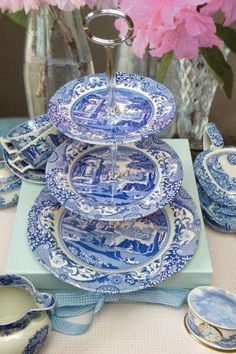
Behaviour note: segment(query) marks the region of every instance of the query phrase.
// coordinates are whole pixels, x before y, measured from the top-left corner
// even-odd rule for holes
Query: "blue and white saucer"
[[[223,232],[236,232],[236,207],[230,207],[222,206],[213,201],[202,188],[197,182],[198,188],[199,196],[204,218],[207,223],[218,231]]]
[[[193,200],[182,187],[179,193],[170,205],[147,217],[135,220],[113,223],[96,220],[82,219],[64,208],[50,195],[46,188],[42,191],[29,213],[27,234],[29,243],[36,258],[44,266],[60,280],[80,288],[91,291],[107,293],[122,293],[134,291],[153,286],[162,282],[181,270],[191,259],[197,248],[200,228],[200,222]]]
[[[0,191],[1,195],[3,193],[11,192],[20,188],[21,184],[21,179],[20,179],[11,172],[6,165],[5,161],[0,160]]]
[[[22,138],[22,142],[19,138],[27,134],[27,138],[28,137],[32,139],[33,136],[37,137],[37,131],[42,130],[47,127],[50,123],[50,119],[47,115],[43,115],[34,119],[26,121],[19,125],[13,128],[9,133],[6,138],[16,138],[20,147],[25,143],[24,138]],[[17,154],[10,155],[3,147],[3,156],[6,163],[10,171],[15,175],[22,179],[30,182],[39,183],[45,183],[45,168],[39,169],[34,169],[28,170],[24,172],[21,172],[12,166],[8,161],[16,159]]]
[[[188,299],[189,308],[188,313],[185,319],[185,326],[189,333],[197,340],[211,348],[225,352],[236,352],[236,295],[223,289],[208,286],[204,286],[193,289],[189,294]]]
[[[199,182],[201,186],[211,199],[220,205],[228,207],[236,207],[236,148],[232,147],[227,148],[216,148],[212,150],[207,150],[199,154],[196,158],[194,163],[194,167],[195,173]]]
[[[76,140],[94,144],[112,144],[116,142],[120,144],[138,141],[142,138],[163,131],[174,118],[175,110],[175,101],[173,96],[167,88],[159,83],[149,78],[130,73],[116,72],[114,93],[115,107],[114,114],[109,114],[108,103],[108,94],[105,74],[96,74],[83,77],[70,82],[61,87],[54,95],[50,101],[48,113],[53,124],[67,136]]]
[[[40,184],[45,183],[45,169],[36,169],[28,170],[24,172],[21,172],[12,166],[10,165],[9,160],[12,158],[14,158],[14,155],[12,156],[11,157],[7,151],[3,149],[3,156],[6,163],[8,167],[14,175],[15,175],[23,180],[28,181],[26,182],[31,182]]]
[[[118,147],[118,153],[116,174],[118,178],[114,181],[110,176],[111,164],[111,156],[108,146],[93,146],[80,142],[68,140],[60,145],[51,156],[46,167],[46,180],[47,186],[51,193],[66,208],[82,217],[110,221],[126,220],[134,218],[136,219],[153,213],[164,206],[172,200],[178,192],[182,182],[183,172],[181,161],[175,151],[166,143],[153,136],[144,139],[140,142]]]
[[[11,173],[11,172],[6,165],[5,161],[0,161],[0,208],[7,208],[17,204],[19,196],[19,193],[21,185],[21,180],[17,177]]]

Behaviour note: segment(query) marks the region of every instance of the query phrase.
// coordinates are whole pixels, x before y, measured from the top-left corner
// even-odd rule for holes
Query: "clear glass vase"
[[[159,59],[151,56],[148,51],[147,51],[142,59],[138,58],[133,52],[131,46],[124,43],[116,48],[116,65],[117,71],[130,72],[149,77],[156,81],[157,72],[159,63]],[[176,128],[176,124],[175,119],[164,131],[159,134],[159,138],[169,138],[173,136],[175,132]],[[169,74],[167,74],[165,83],[168,88],[171,81]]]
[[[82,76],[93,73],[94,69],[91,54],[85,33],[82,24],[81,16],[79,11],[67,12],[61,11],[56,7],[44,5],[37,11],[32,11],[28,17],[28,23],[26,37],[24,72],[24,77],[26,97],[29,114],[30,118],[47,112],[48,101],[58,88],[67,82]]]
[[[202,139],[204,130],[208,120],[211,107],[218,84],[211,73],[210,74],[209,69],[202,56],[198,55],[195,59],[176,59],[174,56],[171,68],[171,74],[172,81],[170,87],[176,99],[177,111],[177,133],[180,138],[188,138],[192,150],[202,150]],[[224,47],[222,51],[225,57],[226,58],[229,53],[228,49]]]

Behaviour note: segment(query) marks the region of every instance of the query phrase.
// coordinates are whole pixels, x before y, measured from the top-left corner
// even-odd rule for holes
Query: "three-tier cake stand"
[[[89,14],[85,20],[85,30],[90,40],[96,43],[104,45],[106,49],[107,65],[106,74],[95,74],[69,82],[58,90],[50,101],[48,114],[54,126],[68,137],[55,151],[49,159],[46,170],[47,187],[41,192],[29,214],[28,239],[36,258],[59,279],[86,290],[111,293],[135,291],[158,284],[182,269],[192,257],[197,247],[200,224],[193,200],[182,186],[183,173],[181,161],[175,151],[165,142],[158,139],[157,135],[169,125],[175,115],[175,99],[166,87],[148,78],[134,74],[114,72],[113,57],[113,47],[125,41],[133,35],[133,24],[131,19],[121,11],[113,10],[101,10]],[[124,18],[128,26],[127,34],[123,37],[111,40],[95,37],[89,29],[90,21],[105,15]]]

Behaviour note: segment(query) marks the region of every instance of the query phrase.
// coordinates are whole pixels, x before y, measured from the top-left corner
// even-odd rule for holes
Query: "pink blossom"
[[[27,14],[31,10],[37,10],[41,4],[46,3],[53,6],[58,6],[59,9],[66,11],[71,11],[75,9],[80,9],[80,7],[87,5],[91,8],[95,7],[99,9],[104,8],[117,8],[118,6],[119,0],[0,0],[0,10],[5,11],[16,12],[23,9]]]
[[[72,11],[76,9],[79,9],[87,4],[88,1],[84,0],[41,0],[44,2],[50,4],[48,5],[57,6],[60,10],[65,11]]]
[[[215,13],[220,10],[224,13],[225,17],[225,21],[224,24],[225,26],[229,26],[231,24],[235,21],[236,21],[236,0],[211,0],[206,6],[202,8],[201,12],[207,15],[211,15]]]
[[[4,12],[8,10],[9,10],[9,0],[0,0],[0,8],[2,12]]]
[[[119,0],[85,0],[85,3],[91,8],[96,7],[98,9],[113,9],[117,8],[119,4]]]
[[[178,58],[194,58],[197,54],[200,47],[210,47],[214,45],[219,45],[222,43],[216,35],[216,29],[213,17],[198,11],[197,6],[205,4],[212,0],[148,0],[141,2],[138,0],[128,1],[130,0],[121,0],[120,6],[123,11],[130,15],[133,20],[135,29],[134,33],[133,50],[137,56],[142,57],[145,52],[146,47],[149,46],[152,55],[159,57],[172,50]],[[123,27],[120,22],[118,27]]]
[[[118,0],[50,0],[46,1],[45,2],[49,3],[52,5],[56,5],[62,10],[67,11],[71,11],[75,9],[80,9],[81,7],[86,5],[92,9],[95,7],[98,9],[105,8],[117,8],[118,6]]]
[[[41,0],[0,0],[0,9],[2,9],[4,11],[16,12],[21,10],[24,9],[27,14],[31,9],[36,10],[37,10],[41,2]]]
[[[170,28],[168,29],[164,26],[161,27],[156,36],[151,39],[155,49],[151,51],[151,54],[160,57],[164,54],[172,50],[173,50],[177,58],[193,58],[197,55],[199,47],[210,47],[213,45],[219,45],[222,43],[215,34],[216,28],[212,18],[205,16],[194,10],[186,9],[182,9],[175,17],[175,27]]]

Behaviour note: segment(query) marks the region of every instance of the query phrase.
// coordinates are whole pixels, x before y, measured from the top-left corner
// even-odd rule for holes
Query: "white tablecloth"
[[[177,354],[201,354],[215,352],[199,344],[187,335],[184,327],[183,320],[187,307],[185,306],[179,309],[175,309],[159,305],[142,304],[132,303],[127,304],[117,303],[106,304],[97,315],[93,324],[88,332],[80,336],[67,336],[54,332],[43,349],[43,354],[68,354],[72,353],[87,354]],[[212,285],[222,287],[236,293],[236,234],[225,234],[219,233],[207,227],[206,228],[213,268],[213,276]],[[4,268],[13,227],[15,215],[15,208],[0,210],[0,272],[4,272]]]

